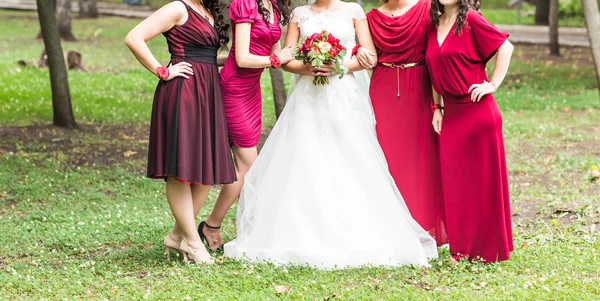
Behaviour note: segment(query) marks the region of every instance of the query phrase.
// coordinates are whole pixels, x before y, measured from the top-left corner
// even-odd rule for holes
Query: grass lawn
[[[509,75],[496,97],[503,112],[514,222],[515,253],[510,261],[496,264],[452,263],[445,249],[429,269],[408,267],[395,269],[369,268],[340,271],[321,271],[309,268],[246,264],[217,256],[218,264],[211,266],[195,266],[176,261],[168,262],[163,255],[162,240],[173,224],[164,194],[164,183],[144,178],[149,117],[156,79],[138,64],[122,42],[126,32],[138,21],[130,19],[75,20],[73,26],[78,43],[64,43],[64,48],[81,50],[89,72],[70,72],[70,83],[75,115],[82,127],[81,131],[67,131],[48,126],[52,122],[50,89],[47,70],[17,67],[17,60],[36,61],[42,50],[42,43],[33,39],[38,31],[37,18],[31,13],[0,11],[0,69],[0,179],[0,300],[137,300],[142,299],[165,300],[527,300],[597,300],[600,295],[600,183],[591,179],[593,166],[600,166],[600,101],[589,49],[562,48],[563,58],[548,57],[545,47],[517,46]],[[269,128],[274,122],[269,77],[264,75],[264,125]],[[161,62],[169,61],[164,39],[158,38],[149,44]],[[226,241],[235,237],[235,206],[223,224]],[[218,193],[215,188],[202,215],[206,217]]]

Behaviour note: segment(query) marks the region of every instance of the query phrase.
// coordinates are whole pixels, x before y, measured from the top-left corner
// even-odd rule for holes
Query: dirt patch
[[[592,53],[590,48],[578,47],[561,47],[561,56],[551,56],[547,45],[528,45],[520,44],[515,46],[517,50],[513,56],[522,61],[529,62],[538,61],[543,63],[548,66],[567,66],[571,68],[581,66],[587,66],[593,63]]]
[[[109,165],[134,160],[145,160],[146,156],[148,140],[148,126],[142,125],[81,125],[79,130],[69,130],[47,125],[35,125],[31,126],[6,126],[0,127],[0,153],[14,153],[19,155],[37,157],[34,155],[53,156],[74,167],[101,164]]]
[[[15,126],[0,126],[0,153],[10,153],[22,156],[29,156],[33,161],[37,158],[43,159],[49,156],[60,160],[73,167],[84,166],[93,166],[99,164],[110,166],[135,161],[145,161],[147,157],[149,127],[145,125],[92,125],[80,125],[79,130],[68,130],[49,125]],[[261,135],[259,150],[268,136],[270,129],[265,129]]]

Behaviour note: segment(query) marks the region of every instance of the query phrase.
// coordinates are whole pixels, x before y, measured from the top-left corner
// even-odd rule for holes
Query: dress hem
[[[196,185],[213,186],[231,184],[235,183],[238,180],[236,179],[230,182],[224,181],[226,182],[214,183],[208,183],[196,181],[191,181],[184,179],[178,177],[173,175],[147,175],[148,178],[153,179],[162,179],[166,181],[168,177],[172,177],[176,179],[178,181],[187,184],[192,185]]]

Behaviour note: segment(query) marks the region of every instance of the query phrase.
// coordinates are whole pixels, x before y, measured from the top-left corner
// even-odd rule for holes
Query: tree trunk
[[[54,125],[67,128],[73,128],[77,127],[72,109],[68,81],[67,71],[60,40],[55,11],[55,7],[53,1],[43,0],[36,0],[40,26],[47,55],[51,86],[54,118]]]
[[[538,25],[548,25],[549,23],[550,1],[551,0],[535,0],[536,7],[535,18],[535,24]]]
[[[56,12],[55,20],[57,20],[58,29],[60,38],[66,41],[77,41],[72,32],[71,21],[71,14],[72,16],[71,7],[71,0],[47,0],[47,4],[55,6],[53,10]],[[43,39],[43,31],[40,31],[36,39]]]
[[[72,17],[72,11],[71,7],[72,1],[70,0],[56,0],[56,17],[58,28],[59,34],[61,38],[67,41],[77,41],[73,34],[72,31],[71,21]]]
[[[98,18],[99,15],[97,5],[97,0],[80,0],[78,1],[79,7],[79,17],[82,18]]]
[[[287,98],[287,95],[285,87],[285,83],[282,69],[276,69],[270,68],[269,70],[271,78],[271,82],[273,89],[273,96],[275,108],[276,116],[278,119],[285,106]],[[291,0],[291,8],[292,10],[296,7],[307,3],[307,0]]]
[[[560,54],[559,44],[558,19],[558,0],[550,0],[550,6],[549,23],[550,45],[550,54],[552,55],[559,56]]]
[[[273,95],[275,108],[276,118],[278,119],[282,112],[285,106],[287,98],[287,93],[285,87],[284,77],[282,69],[269,68],[269,69],[273,91]]]
[[[582,4],[584,16],[591,47],[595,65],[596,75],[598,83],[599,91],[600,91],[600,26],[600,14],[598,4],[595,0],[582,0]]]

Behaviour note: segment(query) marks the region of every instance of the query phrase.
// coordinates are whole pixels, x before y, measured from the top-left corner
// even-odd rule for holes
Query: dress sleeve
[[[254,23],[258,15],[257,4],[255,0],[232,0],[229,10],[229,13],[232,24],[241,23]]]
[[[502,31],[485,19],[479,12],[469,11],[467,17],[467,21],[470,28],[478,57],[482,61],[486,61],[490,59],[507,39],[509,34]]]
[[[353,19],[359,20],[363,20],[367,18],[363,9],[360,5],[355,3],[351,3],[352,7],[351,8],[351,15]]]
[[[304,13],[305,6],[298,6],[291,13],[289,22],[292,23],[299,23],[300,20]]]

